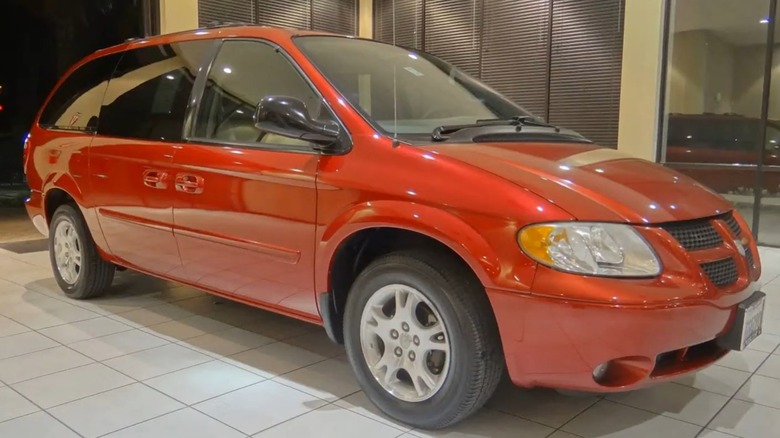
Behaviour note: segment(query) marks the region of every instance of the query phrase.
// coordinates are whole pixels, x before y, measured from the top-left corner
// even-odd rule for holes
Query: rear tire
[[[68,297],[81,300],[96,297],[103,294],[111,285],[115,269],[114,265],[102,259],[80,212],[75,206],[67,204],[59,207],[54,213],[49,232],[49,253],[55,279],[62,290]]]
[[[492,309],[482,286],[460,261],[453,259],[449,254],[415,250],[390,254],[371,263],[357,278],[349,294],[345,313],[344,328],[346,351],[361,386],[370,400],[390,417],[418,428],[439,429],[458,423],[480,409],[493,394],[504,370],[504,363],[499,336]]]

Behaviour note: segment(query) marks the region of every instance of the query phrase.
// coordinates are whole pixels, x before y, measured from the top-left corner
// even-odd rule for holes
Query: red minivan
[[[731,350],[741,350],[761,333],[764,297],[757,285],[761,270],[756,244],[743,219],[717,194],[672,170],[598,146],[572,131],[546,124],[496,92],[431,55],[364,39],[256,26],[219,27],[136,41],[94,53],[72,68],[45,103],[26,142],[25,167],[32,194],[26,206],[34,223],[49,239],[54,276],[66,295],[79,300],[94,297],[109,289],[116,267],[129,268],[323,326],[333,340],[343,344],[366,395],[387,415],[417,427],[433,429],[455,424],[480,408],[492,394],[506,369],[515,385],[592,392],[625,391],[672,379],[713,363]]]

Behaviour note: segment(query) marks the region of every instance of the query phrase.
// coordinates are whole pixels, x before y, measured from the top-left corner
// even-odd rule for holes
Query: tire
[[[439,429],[458,423],[480,409],[492,395],[503,375],[504,361],[497,327],[487,296],[478,280],[464,271],[464,265],[447,254],[415,250],[391,254],[374,261],[358,276],[348,296],[344,322],[346,352],[360,384],[369,399],[386,414],[399,421],[421,429]],[[394,327],[399,323],[397,308],[403,309],[402,315],[412,315],[418,325],[424,317],[429,327],[423,325]],[[401,370],[388,373],[393,365],[383,365],[394,360],[402,362]],[[429,344],[443,351],[425,349],[418,341],[425,342],[426,337],[435,341]],[[421,302],[409,307],[411,297]],[[427,373],[414,368],[423,366]],[[388,305],[377,307],[386,301]],[[418,360],[424,356],[424,364]]]
[[[67,204],[59,207],[54,213],[49,232],[49,247],[50,259],[55,279],[59,286],[68,297],[81,300],[100,296],[109,288],[112,282],[115,269],[114,265],[102,259],[80,212],[75,206]],[[58,253],[60,257],[61,265],[58,265]]]

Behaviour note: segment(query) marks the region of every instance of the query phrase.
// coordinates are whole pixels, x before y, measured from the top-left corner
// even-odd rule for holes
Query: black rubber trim
[[[343,326],[340,322],[340,318],[338,318],[333,299],[332,298],[332,293],[328,292],[319,293],[318,299],[320,311],[326,333],[330,340],[337,344],[344,345]]]

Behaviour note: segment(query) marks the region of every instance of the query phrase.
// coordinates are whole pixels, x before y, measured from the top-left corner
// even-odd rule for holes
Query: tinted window
[[[250,41],[227,41],[222,46],[211,68],[196,123],[195,137],[216,141],[238,143],[262,143],[301,146],[309,144],[307,142],[260,131],[254,126],[253,117],[256,106],[263,97],[275,95],[296,97],[304,102],[311,116],[316,119],[330,118],[328,111],[319,97],[285,56],[275,48],[265,43]]]
[[[98,133],[102,135],[129,138],[175,141],[181,140],[182,128],[188,101],[199,65],[210,41],[194,41],[167,45],[146,47],[126,52],[122,58],[109,84],[100,114]]]
[[[42,127],[79,130],[92,130],[96,127],[102,99],[111,76],[122,54],[114,54],[95,59],[81,66],[69,76],[55,92],[43,111],[39,123]]]

